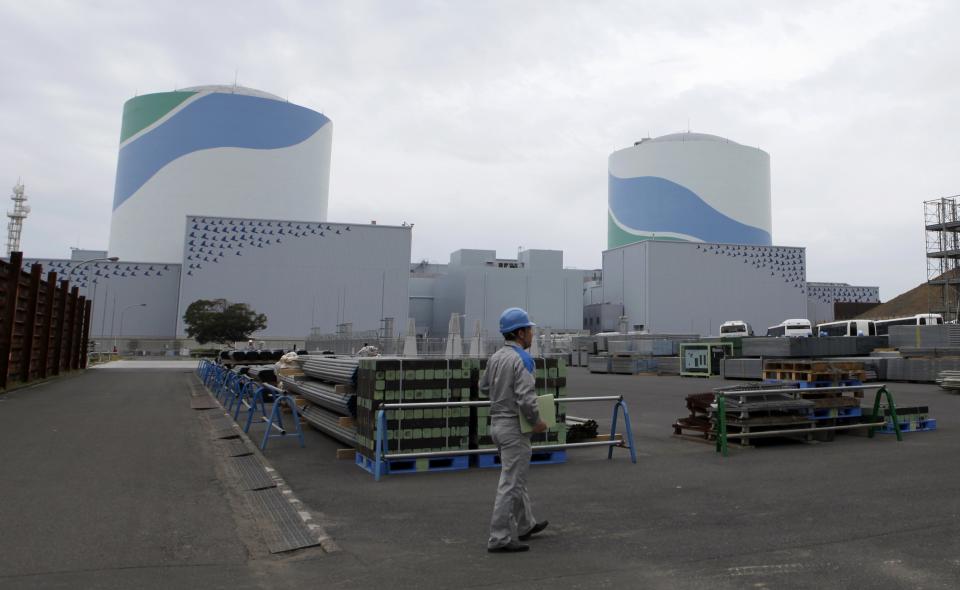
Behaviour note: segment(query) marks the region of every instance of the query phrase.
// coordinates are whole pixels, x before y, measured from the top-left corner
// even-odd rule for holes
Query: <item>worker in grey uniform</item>
[[[491,432],[493,441],[497,446],[501,461],[501,472],[490,527],[488,552],[520,552],[529,550],[529,545],[521,543],[547,527],[548,521],[536,522],[526,485],[531,457],[531,436],[521,432],[519,417],[521,413],[533,426],[533,432],[544,432],[548,426],[540,419],[535,390],[534,361],[526,351],[533,342],[533,323],[526,312],[519,308],[509,308],[501,314],[499,325],[506,344],[491,356],[479,385],[481,390],[491,400]]]

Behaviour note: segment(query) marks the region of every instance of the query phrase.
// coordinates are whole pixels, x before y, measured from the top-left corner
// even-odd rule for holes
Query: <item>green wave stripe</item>
[[[195,92],[173,91],[175,92],[155,93],[136,97],[129,100],[125,103],[123,112],[120,143],[122,143],[137,133],[154,123],[175,108],[185,100],[195,94]]]
[[[658,236],[654,237],[646,236],[640,236],[629,233],[620,228],[614,220],[612,214],[608,211],[608,249],[611,249],[630,244],[653,239],[657,241],[674,241],[685,242],[690,241],[679,238],[668,236]]]

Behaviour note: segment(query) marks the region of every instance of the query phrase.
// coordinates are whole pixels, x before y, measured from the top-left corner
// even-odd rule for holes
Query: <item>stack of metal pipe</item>
[[[351,384],[355,383],[359,359],[355,357],[341,357],[321,355],[310,355],[301,360],[304,373],[309,376],[326,382],[338,384]]]
[[[310,403],[333,411],[345,416],[356,416],[356,396],[353,392],[338,391],[338,386],[321,382],[316,380],[299,378],[291,376],[281,376],[280,380],[284,390],[301,396]]]
[[[301,412],[304,419],[314,427],[328,435],[353,447],[356,443],[356,427],[346,427],[341,425],[340,416],[321,407],[313,405],[307,405]]]
[[[357,358],[331,356],[327,355],[300,355],[296,363],[303,370],[304,376],[280,375],[280,381],[284,390],[302,397],[308,404],[301,410],[305,420],[318,430],[353,447],[356,443],[356,426],[342,426],[341,418],[356,416],[357,400],[354,386],[359,362]]]

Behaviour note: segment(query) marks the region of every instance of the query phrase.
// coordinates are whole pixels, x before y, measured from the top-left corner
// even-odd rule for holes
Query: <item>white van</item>
[[[811,323],[808,319],[787,319],[776,326],[768,327],[766,336],[771,337],[809,337],[813,335]]]
[[[753,336],[754,334],[753,330],[749,323],[742,321],[727,321],[720,325],[720,337],[740,337]]]

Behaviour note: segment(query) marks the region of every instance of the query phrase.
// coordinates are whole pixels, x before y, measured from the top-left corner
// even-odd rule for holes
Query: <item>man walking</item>
[[[501,471],[488,539],[488,551],[509,553],[529,550],[529,545],[521,543],[548,527],[548,521],[535,522],[526,486],[531,457],[531,436],[521,432],[519,417],[521,413],[533,426],[533,433],[545,432],[547,425],[540,419],[535,390],[534,361],[526,351],[533,342],[533,323],[526,312],[519,308],[509,308],[502,313],[498,324],[505,339],[505,345],[491,356],[479,385],[481,390],[489,396],[491,403],[491,435],[501,457]]]

